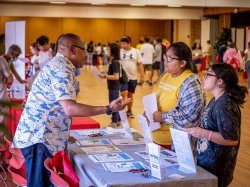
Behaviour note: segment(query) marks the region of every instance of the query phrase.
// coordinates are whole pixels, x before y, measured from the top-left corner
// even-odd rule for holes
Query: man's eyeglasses
[[[217,76],[213,74],[209,73],[205,73],[203,77],[205,78],[203,79],[207,79],[209,76],[213,76],[217,78]]]
[[[179,58],[173,57],[165,55],[163,57],[164,61],[171,62],[174,60],[182,60]]]
[[[76,47],[80,49],[85,52],[86,52],[86,49],[83,47],[76,45],[73,44],[72,46]]]

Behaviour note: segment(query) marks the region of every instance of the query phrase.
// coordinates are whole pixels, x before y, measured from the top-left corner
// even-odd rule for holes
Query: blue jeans
[[[164,62],[162,60],[160,63],[160,74],[164,73]]]
[[[38,143],[28,147],[20,149],[24,158],[25,158],[26,171],[27,175],[27,187],[53,187],[53,185],[50,181],[50,173],[44,166],[44,162],[47,157],[51,158],[52,156],[45,145],[41,143]]]
[[[246,69],[248,76],[248,87],[250,90],[250,61],[247,61],[246,64]]]
[[[110,102],[118,98],[119,98],[119,90],[109,90],[109,102]],[[112,118],[111,118],[113,123],[114,122],[117,123],[115,122],[120,121],[119,114],[118,112],[113,112],[112,114]]]

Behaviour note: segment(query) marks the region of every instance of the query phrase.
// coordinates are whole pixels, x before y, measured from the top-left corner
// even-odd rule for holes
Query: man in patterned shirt
[[[47,172],[43,164],[45,159],[53,156],[57,151],[64,150],[67,144],[69,135],[69,130],[71,123],[71,116],[92,116],[106,113],[110,114],[114,111],[118,111],[124,108],[131,100],[127,100],[122,103],[122,99],[120,98],[112,102],[107,106],[93,106],[76,103],[76,86],[75,69],[83,67],[85,56],[84,44],[79,37],[73,34],[64,34],[58,38],[58,50],[56,55],[40,72],[34,82],[25,107],[18,125],[13,141],[13,148],[20,148],[25,160],[27,175],[28,187],[41,186],[49,186],[50,182]]]

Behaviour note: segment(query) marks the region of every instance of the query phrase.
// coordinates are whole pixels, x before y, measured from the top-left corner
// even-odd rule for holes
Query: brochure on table
[[[160,154],[161,147],[158,145],[154,143],[150,143],[148,144],[149,150],[149,158],[151,171],[151,175],[159,179],[164,179],[166,178],[166,174],[165,169],[161,164],[161,152]]]
[[[111,134],[124,133],[124,129],[122,128],[123,129],[108,127],[106,127],[106,130]],[[130,128],[132,133],[137,132],[138,132],[138,131],[132,128]]]
[[[109,140],[105,139],[99,139],[101,140],[95,139],[91,140],[77,140],[77,144],[81,146],[88,146],[103,145],[112,145],[112,144]]]
[[[125,153],[108,153],[106,154],[100,154],[88,155],[88,156],[92,161],[97,162],[112,162],[131,161],[134,159],[127,154]]]
[[[85,152],[87,154],[105,153],[117,152],[121,152],[121,150],[116,147],[112,145],[106,145],[104,146],[93,146],[85,147],[81,147],[81,150]]]
[[[180,166],[191,171],[192,173],[196,173],[196,167],[192,150],[190,141],[189,136],[187,132],[181,131],[176,129],[170,128],[170,130],[177,157],[178,162]],[[181,167],[180,169],[182,169]]]
[[[145,144],[144,139],[142,138],[135,138],[131,139],[130,137],[130,139],[126,138],[127,139],[112,139],[111,141],[116,145],[136,145]]]
[[[153,140],[152,139],[150,127],[149,127],[147,119],[142,115],[137,115],[138,119],[142,132],[144,140],[146,144],[145,152],[148,152],[148,143],[153,143]]]
[[[95,134],[99,133],[103,135],[107,135],[112,133],[107,132],[109,131],[103,130],[97,129],[99,130],[74,130],[80,135],[86,136]]]
[[[132,169],[148,169],[148,167],[142,163],[140,162],[121,162],[119,163],[102,163],[103,166],[106,171],[115,172],[127,172]]]
[[[123,111],[119,111],[120,118],[123,126],[124,134],[125,132],[125,137],[129,138],[133,138],[131,128],[130,128],[128,120],[126,114],[125,110],[121,110]]]
[[[145,112],[150,124],[151,131],[154,131],[160,128],[161,128],[161,124],[158,122],[154,122],[153,117],[153,113],[156,111],[158,111],[157,100],[156,94],[154,93],[143,97],[143,103]]]

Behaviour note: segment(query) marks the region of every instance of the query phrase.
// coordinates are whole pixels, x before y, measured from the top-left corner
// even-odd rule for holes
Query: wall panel
[[[88,42],[92,40],[97,43],[100,42],[106,44],[110,41],[112,42],[120,39],[124,34],[128,35],[132,37],[132,45],[135,46],[139,40],[144,38],[146,36],[157,38],[160,37],[169,39],[171,35],[170,21],[166,20],[153,20],[131,19],[117,19],[95,18],[60,18],[26,17],[1,17],[0,22],[0,33],[4,33],[5,25],[5,21],[22,20],[26,21],[26,51],[29,52],[29,45],[37,39],[41,35],[45,35],[49,37],[51,43],[55,42],[58,37],[62,34],[71,32],[77,34],[84,40]]]

